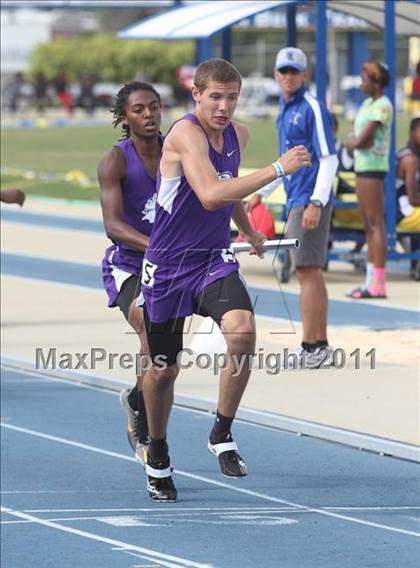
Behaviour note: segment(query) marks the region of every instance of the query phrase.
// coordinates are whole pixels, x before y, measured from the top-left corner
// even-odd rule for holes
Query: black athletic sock
[[[323,348],[328,347],[329,344],[327,339],[323,340],[321,340],[316,342],[316,346],[319,348]]]
[[[128,401],[130,406],[133,411],[137,411],[138,409],[138,395],[137,386],[134,386],[128,395]]]
[[[221,414],[217,410],[216,419],[213,428],[210,434],[210,443],[215,444],[224,442],[228,442],[232,441],[232,437],[230,433],[231,426],[234,419],[234,417],[226,417]]]
[[[314,352],[317,347],[317,343],[313,343],[307,342],[302,341],[301,345],[304,350],[310,353]]]
[[[143,391],[137,391],[137,405],[139,416],[138,430],[139,442],[147,444],[148,442],[148,426],[147,417],[144,399],[143,395]]]
[[[169,459],[168,452],[168,446],[166,440],[166,436],[161,439],[155,439],[149,438],[148,455],[154,464],[166,463]]]

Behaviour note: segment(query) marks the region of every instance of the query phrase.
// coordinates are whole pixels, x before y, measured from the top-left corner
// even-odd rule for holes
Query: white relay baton
[[[301,245],[298,239],[276,239],[274,240],[266,240],[262,245],[265,251],[271,250],[286,249],[297,248]],[[251,250],[252,245],[246,242],[235,242],[231,244],[231,248],[235,252],[245,252]]]

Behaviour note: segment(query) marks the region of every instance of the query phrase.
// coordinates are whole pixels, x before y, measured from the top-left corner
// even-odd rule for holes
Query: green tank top
[[[372,147],[365,149],[354,149],[354,168],[356,172],[377,171],[387,172],[389,169],[389,156],[391,125],[392,121],[393,111],[392,105],[387,96],[383,95],[378,99],[374,100],[370,97],[363,102],[356,116],[354,126],[355,135],[358,136],[363,130],[369,122],[376,122],[380,123],[375,130],[374,135],[374,142]]]

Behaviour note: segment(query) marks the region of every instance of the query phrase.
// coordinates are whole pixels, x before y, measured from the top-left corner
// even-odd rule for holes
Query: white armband
[[[280,162],[276,161],[277,162],[273,162],[272,165],[274,168],[276,172],[277,178],[284,177],[285,173],[284,169]]]
[[[312,199],[321,201],[324,206],[328,203],[338,165],[338,159],[336,155],[332,155],[324,156],[319,158],[319,168],[314,189],[310,199]]]

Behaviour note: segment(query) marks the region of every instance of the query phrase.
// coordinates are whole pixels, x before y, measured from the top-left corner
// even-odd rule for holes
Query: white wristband
[[[277,162],[273,162],[272,165],[274,168],[276,172],[277,176],[277,178],[280,178],[284,176],[285,174],[283,166],[278,162],[276,161]]]

